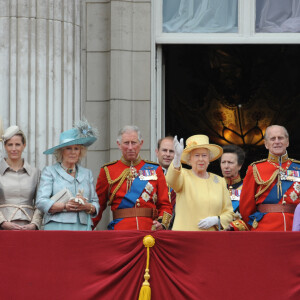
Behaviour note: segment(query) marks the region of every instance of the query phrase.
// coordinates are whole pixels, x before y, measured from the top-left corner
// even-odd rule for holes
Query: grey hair
[[[284,134],[287,139],[289,139],[289,135],[287,130],[284,126],[278,125],[271,125],[267,127],[265,132],[264,139],[267,140],[268,138],[268,133],[269,129],[271,129],[273,127],[280,127],[284,130]]]
[[[194,149],[188,153],[187,156],[187,161],[190,165],[190,161],[191,153],[192,151],[196,149]],[[200,148],[206,149],[208,150],[209,154],[209,160],[213,159],[212,158],[212,152],[208,149],[204,147],[202,147]],[[199,148],[195,148],[198,149],[199,149]]]
[[[127,132],[135,132],[137,133],[139,142],[143,141],[142,140],[142,136],[140,130],[137,126],[133,125],[126,125],[120,129],[118,133],[117,143],[118,142],[120,143],[122,139],[122,135]]]
[[[57,149],[54,151],[54,155],[57,162],[61,163],[63,159],[62,150],[66,147],[62,147],[62,148]],[[86,155],[87,151],[87,147],[83,146],[84,145],[79,145],[81,149],[78,162],[80,162]]]

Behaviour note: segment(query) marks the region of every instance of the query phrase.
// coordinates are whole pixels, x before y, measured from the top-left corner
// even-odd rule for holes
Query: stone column
[[[110,64],[111,68],[110,97],[110,115],[111,141],[110,146],[112,159],[119,157],[119,150],[116,146],[115,139],[119,128],[127,124],[133,124],[139,127],[143,136],[144,142],[141,152],[142,157],[150,159],[150,155],[151,107],[150,102],[151,98],[150,91],[151,84],[150,80],[151,60],[151,1],[133,1],[111,1],[111,37]]]
[[[43,151],[57,144],[61,131],[71,128],[74,121],[80,117],[81,107],[80,102],[81,96],[80,73],[80,20],[81,0],[0,0],[0,99],[1,115],[5,129],[10,125],[16,124],[20,126],[27,136],[27,145],[24,157],[32,164],[41,168],[47,164],[52,163],[52,156],[48,157],[42,154]]]
[[[104,163],[114,160],[119,159],[121,155],[116,143],[118,131],[123,125],[134,124],[140,127],[144,140],[142,151],[142,157],[150,159],[150,133],[151,129],[150,122],[151,108],[150,101],[151,97],[150,92],[151,30],[151,0],[91,0],[86,2],[86,20],[83,25],[86,29],[86,48],[83,48],[83,58],[86,60],[86,81],[86,93],[83,98],[85,114],[91,118],[99,129],[100,137],[88,154],[87,167],[93,170],[94,174],[99,174],[100,168]],[[98,228],[105,229],[110,219],[109,207],[103,216]]]
[[[150,122],[151,109],[150,102],[151,97],[150,93],[151,31],[151,0],[132,0],[128,1],[118,0],[94,0],[86,2],[86,24],[82,25],[86,28],[86,49],[82,49],[86,56],[86,94],[83,98],[85,113],[94,119],[100,133],[99,139],[93,146],[94,153],[90,153],[98,163],[97,168],[99,173],[99,166],[106,162],[120,158],[120,152],[117,146],[116,141],[118,131],[123,125],[134,124],[140,127],[144,140],[142,152],[143,157],[150,159],[150,133],[151,129]],[[95,164],[88,163],[88,167],[95,170]]]

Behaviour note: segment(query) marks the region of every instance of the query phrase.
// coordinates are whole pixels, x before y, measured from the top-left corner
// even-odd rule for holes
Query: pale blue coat
[[[76,178],[70,175],[61,167],[60,162],[44,168],[41,175],[40,182],[37,193],[36,205],[40,210],[44,212],[44,218],[43,223],[44,225],[51,221],[62,223],[77,223],[77,215],[81,224],[92,224],[88,218],[94,217],[98,214],[100,206],[98,198],[94,188],[93,177],[91,170],[84,168],[77,164],[77,171]],[[49,210],[55,202],[49,198],[65,188],[69,189],[75,197],[79,189],[84,191],[83,193],[84,197],[88,199],[88,202],[95,206],[96,210],[95,215],[90,215],[83,211],[79,212],[60,212],[50,215]]]

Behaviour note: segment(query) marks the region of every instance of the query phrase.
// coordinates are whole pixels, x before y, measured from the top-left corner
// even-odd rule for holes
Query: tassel
[[[144,277],[145,280],[142,285],[139,295],[139,300],[151,300],[151,290],[149,281],[150,277],[149,270],[150,250],[149,248],[154,246],[155,242],[155,239],[150,235],[148,235],[144,237],[143,242],[144,245],[147,249],[147,259],[145,272]]]
[[[280,199],[282,195],[282,189],[281,176],[281,172],[279,172],[278,175],[277,189],[277,193],[278,199]]]
[[[151,300],[151,290],[150,286],[144,286],[144,284],[141,288],[139,295],[139,300]]]

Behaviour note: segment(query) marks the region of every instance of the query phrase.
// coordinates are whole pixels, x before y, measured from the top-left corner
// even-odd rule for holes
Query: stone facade
[[[83,73],[85,92],[82,97],[83,113],[99,130],[100,134],[98,141],[89,149],[87,160],[87,167],[93,170],[95,177],[99,174],[100,166],[106,162],[118,159],[121,155],[116,143],[118,129],[127,124],[134,124],[140,127],[144,140],[142,155],[149,158],[150,154],[150,63],[151,57],[150,53],[151,11],[151,1],[95,1],[88,1],[84,4],[85,16],[82,35],[85,39],[82,44],[82,64],[85,69]],[[104,229],[110,217],[108,208],[97,228]]]
[[[52,163],[52,158],[41,154],[44,150],[57,143],[60,132],[71,127],[74,120],[79,118],[81,109],[80,60],[80,37],[81,21],[80,17],[81,5],[80,0],[69,1],[57,0],[59,1],[0,0],[0,62],[1,66],[0,73],[0,102],[4,128],[14,124],[19,125],[27,136],[28,143],[24,154],[30,163],[41,168],[47,164]]]
[[[86,1],[85,8],[86,19],[83,28],[83,36],[87,36],[83,44],[82,54],[83,60],[86,60],[85,66],[86,92],[83,96],[83,114],[99,128],[100,136],[97,142],[91,147],[89,152],[87,166],[97,173],[102,163],[120,158],[120,154],[116,143],[116,139],[119,128],[127,124],[134,124],[140,127],[144,138],[143,155],[149,158],[150,148],[150,43],[151,22],[150,17],[151,1]],[[95,166],[95,161],[99,162]]]
[[[140,127],[144,140],[142,156],[150,159],[150,114],[151,110],[150,99],[151,47],[151,1],[61,0],[0,0],[0,65],[0,102],[4,129],[13,124],[18,124],[26,133],[28,141],[24,157],[32,164],[42,169],[46,165],[54,163],[52,156],[44,156],[42,152],[58,143],[60,132],[72,127],[74,122],[80,118],[85,117],[100,130],[99,140],[89,148],[87,158],[81,163],[92,170],[96,181],[101,165],[109,161],[117,159],[121,156],[116,141],[118,129],[127,124],[134,124]],[[106,224],[110,217],[107,211],[102,223]],[[105,228],[101,223],[99,228]]]

